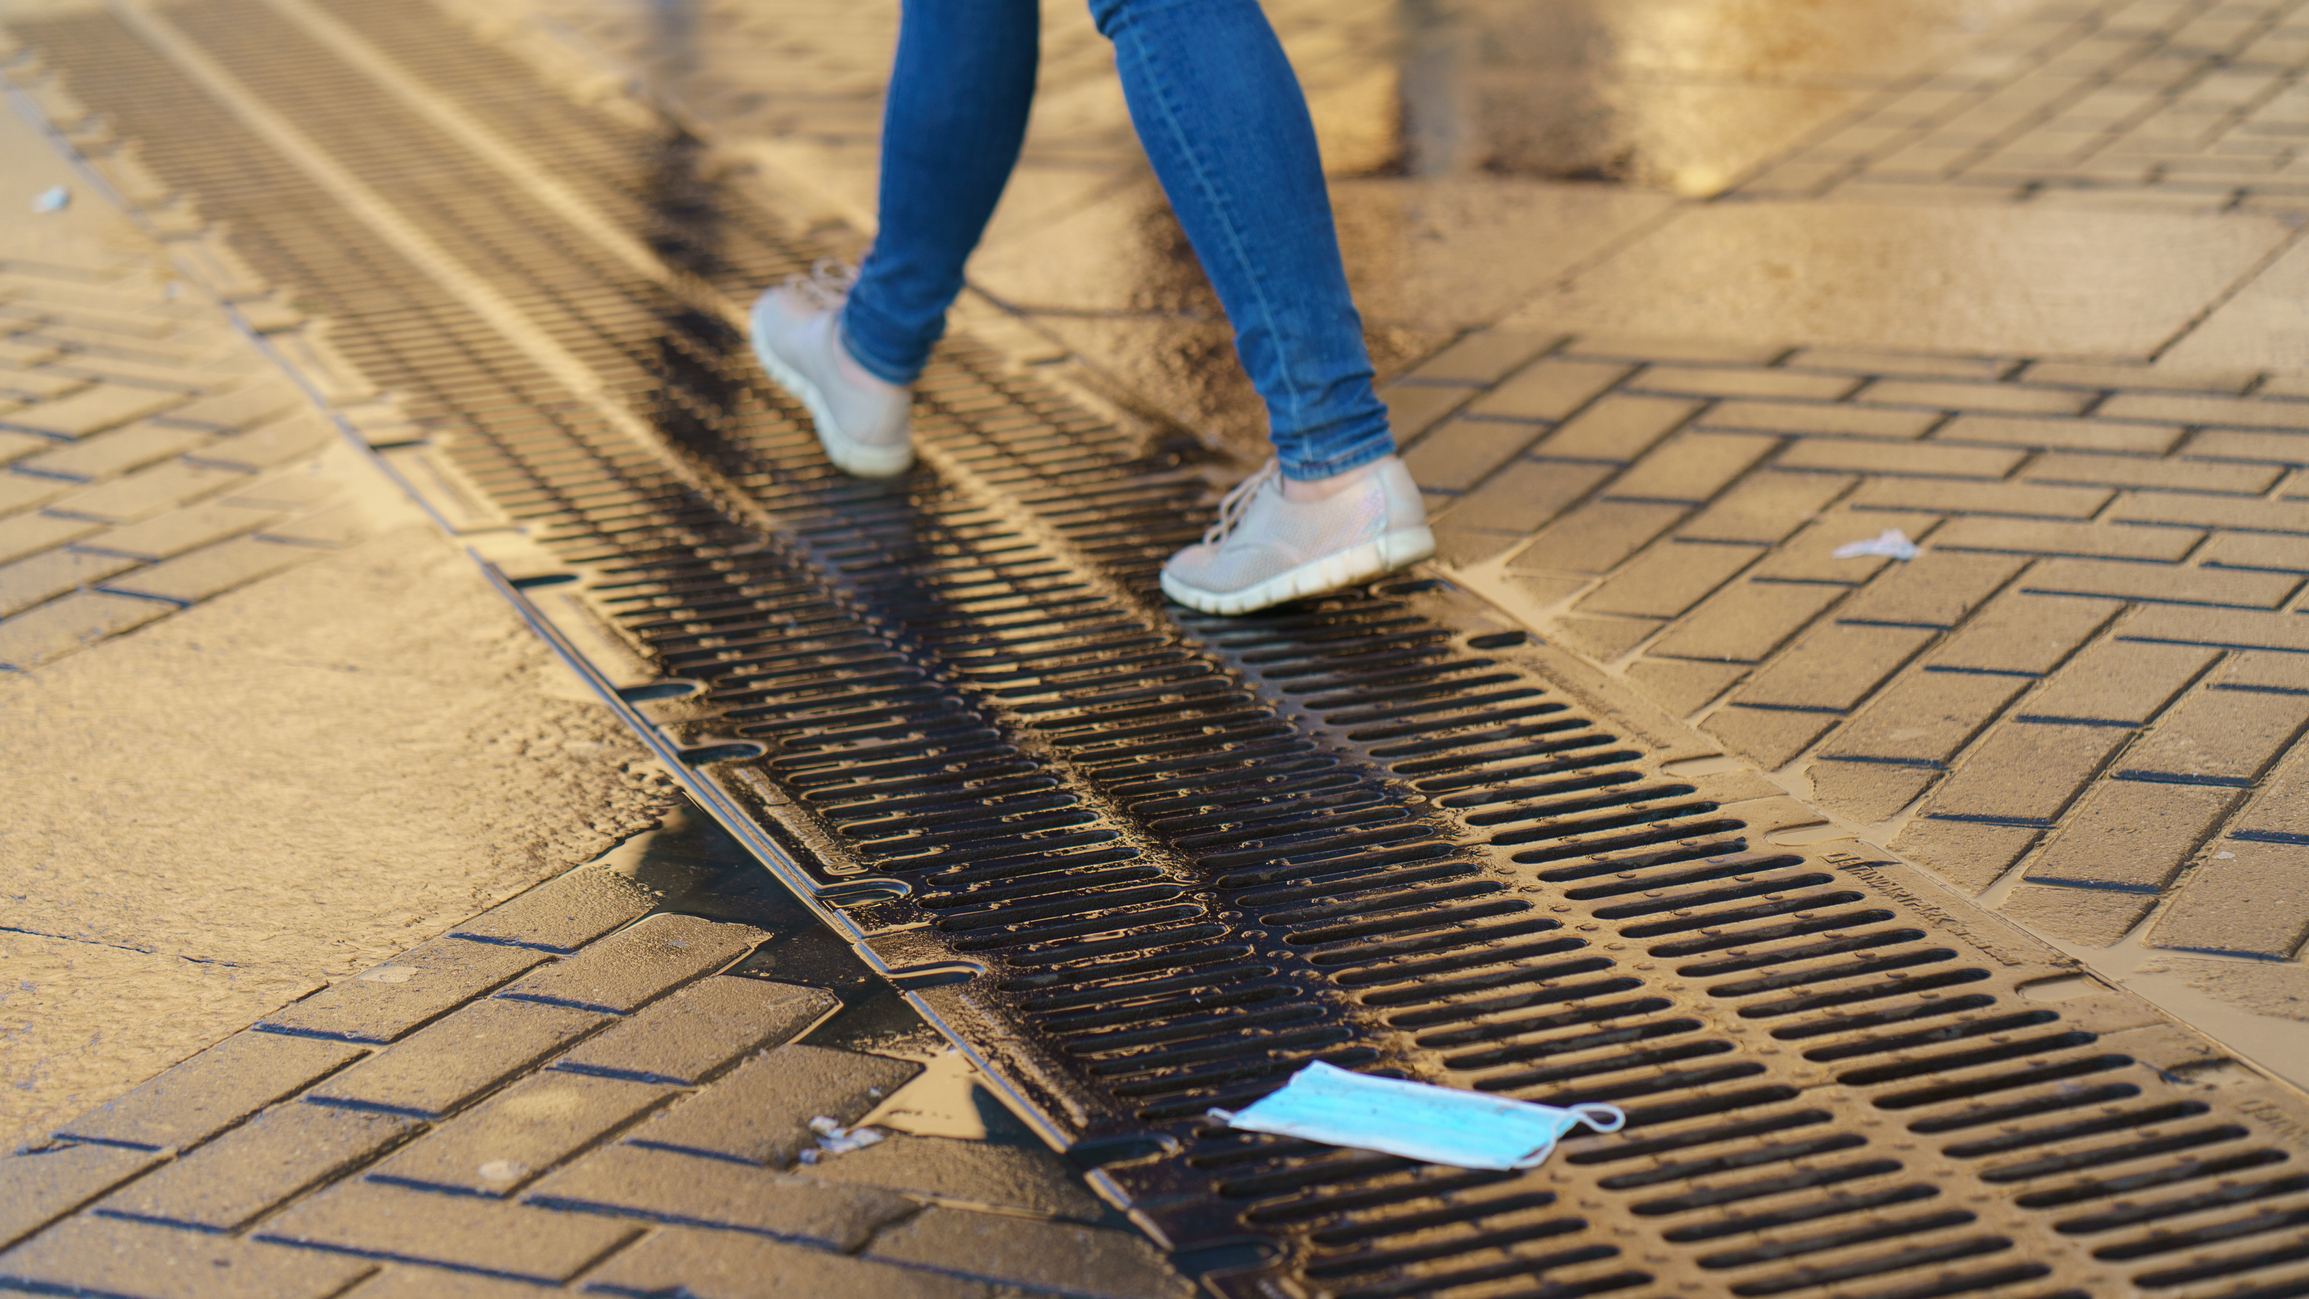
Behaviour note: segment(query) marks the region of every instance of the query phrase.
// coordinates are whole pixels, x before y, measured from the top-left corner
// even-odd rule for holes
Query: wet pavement
[[[2309,1080],[2309,976],[2297,962],[2309,909],[2289,902],[2292,783],[2273,771],[2298,734],[2292,610],[2309,563],[2290,556],[2309,339],[2300,323],[2302,188],[2290,187],[2292,84],[2309,58],[2300,6],[2162,3],[1791,5],[1764,23],[1738,4],[1492,6],[1270,7],[1310,91],[1356,290],[1403,438],[1453,569],[1505,608],[1675,717],[1698,724],[1847,828],[1894,847],[2102,970]],[[1262,417],[1232,362],[1220,316],[1133,145],[1117,89],[1076,5],[1046,6],[1046,67],[1021,175],[972,267],[971,326],[1081,389],[1255,459]],[[721,147],[870,227],[878,66],[859,46],[891,39],[895,6],[767,16],[738,3],[669,9],[572,2],[505,8],[711,124]],[[1890,526],[1938,551],[1917,568],[1824,553]],[[2202,758],[2229,704],[2257,715],[2257,737],[2223,760]],[[2023,798],[1989,796],[2012,768],[2051,762],[2070,774]],[[1604,140],[1586,160],[1517,151],[1525,128],[1555,151]],[[2016,626],[2058,627],[2026,651],[1988,647]],[[2070,683],[2113,672],[2128,684],[2086,705]],[[2107,837],[2146,798],[2161,829]]]
[[[0,1095],[0,1134],[11,1149],[309,990],[347,976],[652,824],[671,803],[670,783],[494,597],[405,495],[373,472],[215,305],[188,294],[168,250],[128,223],[12,114],[0,119],[0,161],[12,196],[69,187],[69,208],[24,222],[12,207],[4,280],[10,333],[0,386],[9,390],[9,513],[0,517],[1,729],[8,737],[0,784],[11,812],[0,825],[0,961],[8,1086]],[[295,314],[257,301],[280,346],[294,347]]]
[[[846,485],[750,372],[725,323],[752,285],[862,240],[890,7],[508,7],[479,29],[349,0],[17,14],[16,84],[147,223],[72,272],[145,297],[105,318],[19,317],[83,352],[133,329],[179,348],[174,372],[24,354],[16,426],[45,454],[159,438],[213,356],[227,395],[270,381],[187,307],[122,268],[156,236],[376,458],[318,472],[406,489],[698,801],[539,814],[488,778],[387,783],[370,801],[405,814],[460,782],[470,809],[439,841],[533,836],[513,872],[400,913],[416,947],[338,929],[328,958],[198,913],[219,886],[158,873],[190,928],[69,882],[151,869],[55,830],[39,842],[63,869],[17,901],[57,944],[267,954],[280,971],[208,1018],[84,1060],[106,1094],[237,1023],[256,1023],[111,1106],[55,1126],[2,1166],[0,1285],[205,1294],[224,1263],[274,1293],[770,1292],[1174,1294],[1180,1268],[1217,1294],[2290,1293],[2297,1286],[2304,1100],[2302,748],[2300,451],[2288,88],[2309,54],[2285,4],[1821,5],[1273,6],[1313,100],[1385,391],[1445,547],[1429,579],[1240,624],[1176,617],[1146,595],[1151,566],[1254,454],[1258,424],[1208,293],[1136,156],[1100,45],[1072,6],[1052,6],[1035,134],[923,406],[928,468],[897,492]],[[1637,1121],[1506,1182],[1230,1135],[1197,1120],[1316,1057],[1546,1100],[1619,1099]],[[9,614],[29,689],[89,698],[177,643],[309,620],[312,565],[152,601],[140,559],[83,530],[37,543],[34,563],[107,569]],[[253,413],[86,475],[199,472],[268,425]],[[97,526],[38,461],[11,467],[26,535]],[[125,784],[94,754],[24,778],[32,806],[82,805],[47,781]],[[151,621],[37,641],[41,622],[140,598]],[[177,395],[49,428],[104,387]],[[335,546],[256,520],[202,544]],[[297,932],[305,884],[233,905]],[[1833,553],[1891,528],[1923,547],[1907,561]],[[302,705],[375,735],[387,698]],[[424,604],[447,575],[375,584],[378,602]],[[633,74],[708,138],[673,130],[627,92]],[[819,1142],[810,1120],[888,1135],[863,1150]],[[198,798],[189,772],[163,771],[154,797]],[[432,574],[409,532],[385,567]]]

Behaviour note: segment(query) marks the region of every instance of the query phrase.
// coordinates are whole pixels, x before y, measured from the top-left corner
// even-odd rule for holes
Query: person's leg
[[[1372,369],[1344,274],[1313,128],[1299,84],[1257,0],[1089,0],[1096,25],[1111,41],[1134,124],[1168,198],[1233,324],[1240,359],[1265,404],[1283,478],[1312,486],[1376,461],[1395,450],[1385,410],[1372,391]]]
[[[963,284],[963,265],[976,245],[1017,159],[1032,99],[1038,56],[1038,0],[904,0],[899,43],[886,101],[881,161],[878,233],[855,279],[826,266],[762,293],[751,313],[751,343],[771,378],[808,409],[823,450],[837,467],[853,475],[878,479],[903,474],[915,461],[910,432],[911,386],[944,330],[946,313]]]
[[[1433,554],[1421,496],[1395,449],[1347,285],[1310,117],[1294,74],[1256,0],[1089,0],[1098,27],[1113,43],[1131,117],[1166,193],[1235,330],[1238,355],[1267,408],[1277,461],[1230,492],[1205,540],[1176,553],[1161,571],[1161,586],[1172,598],[1208,613],[1240,614],[1357,585]]]
[[[962,287],[964,262],[975,247],[1017,160],[1031,105],[1038,60],[1039,10],[1036,0],[905,0],[897,52],[887,95],[881,149],[877,234],[844,310],[843,333],[849,355],[875,376],[894,385],[912,383],[944,330],[946,312]]]

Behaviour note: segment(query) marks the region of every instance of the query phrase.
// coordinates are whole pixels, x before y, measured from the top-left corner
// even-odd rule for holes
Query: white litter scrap
[[[800,1163],[814,1165],[831,1156],[849,1153],[881,1142],[886,1135],[881,1131],[867,1127],[845,1128],[836,1120],[827,1116],[816,1116],[807,1125],[817,1137],[817,1145],[800,1151]]]
[[[64,186],[55,186],[36,195],[31,202],[31,209],[37,213],[53,213],[61,211],[68,207],[71,199],[70,190]]]
[[[1921,549],[1898,528],[1888,528],[1874,538],[1840,545],[1831,552],[1833,558],[1844,559],[1881,556],[1904,561],[1914,559]]]
[[[1428,1084],[1360,1075],[1318,1062],[1299,1070],[1284,1088],[1237,1112],[1213,1109],[1208,1114],[1237,1129],[1291,1136],[1337,1146],[1372,1150],[1431,1163],[1474,1169],[1519,1170],[1541,1165],[1562,1137],[1582,1124],[1598,1132],[1613,1132],[1625,1125],[1625,1113],[1607,1104],[1584,1104],[1560,1108]]]

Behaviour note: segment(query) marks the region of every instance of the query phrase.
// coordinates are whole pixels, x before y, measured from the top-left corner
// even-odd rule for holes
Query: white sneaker
[[[882,381],[849,357],[838,337],[840,309],[855,278],[855,269],[822,260],[808,277],[794,275],[785,284],[765,291],[753,306],[750,319],[752,348],[767,374],[808,408],[824,451],[837,467],[857,477],[886,478],[903,474],[914,462],[909,426],[911,388]]]
[[[1301,503],[1284,498],[1278,464],[1273,461],[1223,498],[1219,518],[1200,542],[1176,553],[1161,570],[1161,587],[1173,600],[1209,614],[1237,615],[1354,586],[1432,556],[1435,546],[1418,489],[1401,459],[1392,455],[1371,464],[1369,474],[1320,501]]]

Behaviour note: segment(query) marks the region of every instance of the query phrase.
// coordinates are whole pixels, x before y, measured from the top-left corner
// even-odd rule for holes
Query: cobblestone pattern
[[[1111,1217],[1047,1151],[902,1135],[862,1151],[824,1156],[811,1123],[856,1124],[922,1072],[916,1061],[800,1041],[844,1004],[826,989],[761,977],[808,934],[659,910],[660,893],[598,865],[572,871],[364,973],[308,996],[0,1163],[0,1288],[167,1298],[535,1294],[551,1286],[604,1294],[723,1296],[787,1293],[963,1297],[1057,1293],[1154,1299],[1180,1289],[1158,1253]]]
[[[2309,8],[2294,0],[2114,0],[2100,4],[2054,3],[1994,37],[1969,55],[1884,95],[1739,188],[1748,195],[2021,200],[2086,206],[2151,204],[2194,210],[2242,209],[2287,212],[2309,209],[2309,28]]]
[[[296,388],[278,378],[213,305],[173,296],[175,284],[153,254],[98,265],[17,259],[0,261],[0,510],[0,670],[27,669],[303,561],[354,538],[359,515],[311,471],[337,434]]]
[[[2293,743],[2309,720],[2309,476],[2309,389],[2296,380],[2243,375],[2192,380],[2141,369],[2045,362],[1672,345],[1475,333],[1426,362],[1387,392],[1432,505],[1444,557],[1524,609],[1547,632],[1892,846],[2055,937],[2093,947],[2115,942],[2169,896],[2146,936],[2153,945],[2281,959],[2299,953],[2309,913],[2309,753]],[[1922,546],[1912,560],[1835,553],[1890,529]]]

